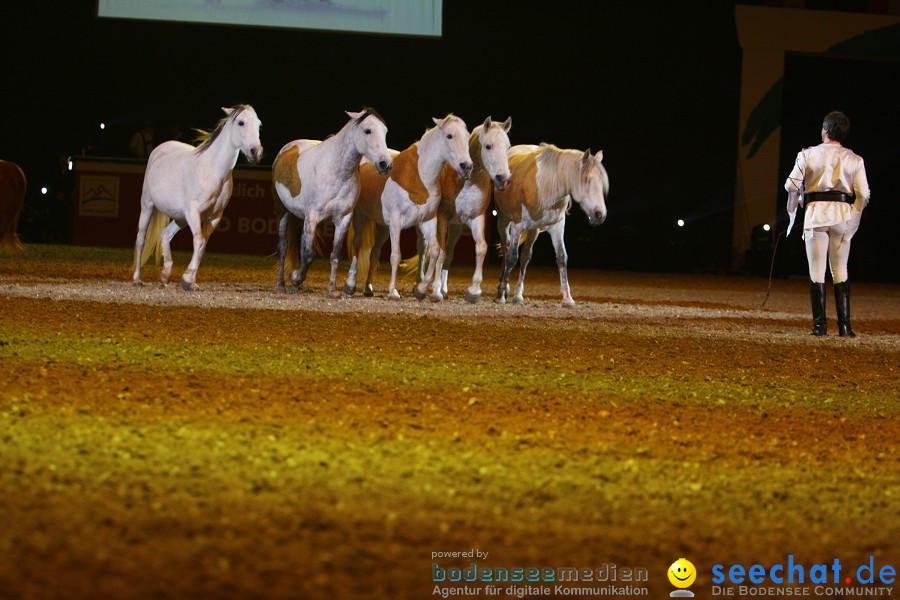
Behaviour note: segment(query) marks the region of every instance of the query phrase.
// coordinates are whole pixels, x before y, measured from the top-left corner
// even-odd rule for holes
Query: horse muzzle
[[[385,175],[391,172],[393,163],[390,161],[382,160],[375,164],[375,168],[380,175]]]
[[[596,211],[589,214],[588,217],[589,223],[592,225],[600,225],[604,223],[607,217],[607,213],[605,212]]]
[[[263,152],[262,146],[257,146],[255,147],[251,147],[248,152],[245,152],[245,156],[249,162],[254,163],[258,162],[262,158]]]
[[[505,191],[509,187],[510,181],[510,177],[504,177],[498,174],[492,181],[494,188],[498,191]]]
[[[470,178],[473,168],[473,162],[463,162],[459,164],[457,170],[459,174],[462,179],[467,180]]]

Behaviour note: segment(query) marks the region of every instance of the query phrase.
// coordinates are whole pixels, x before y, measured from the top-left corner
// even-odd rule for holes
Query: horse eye
[[[243,127],[245,123],[244,122],[243,120],[239,120],[238,123],[239,126]]]
[[[365,128],[364,133],[367,135],[371,134],[371,129],[366,129]]]
[[[492,145],[490,144],[486,144],[485,147],[486,150],[490,150],[492,149]]]
[[[452,139],[453,137],[453,135],[451,134],[447,134],[447,139]]]

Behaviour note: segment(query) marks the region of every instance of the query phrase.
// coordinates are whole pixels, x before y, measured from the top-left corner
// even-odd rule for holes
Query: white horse
[[[527,145],[514,146],[510,151],[509,163],[512,176],[509,188],[494,193],[495,206],[498,212],[498,228],[505,257],[496,302],[506,303],[509,275],[519,256],[519,243],[522,247],[519,276],[512,302],[523,303],[525,274],[533,245],[540,231],[545,230],[550,234],[555,250],[559,272],[563,306],[575,305],[568,283],[567,256],[564,241],[565,219],[573,198],[580,206],[593,226],[604,222],[607,216],[605,201],[609,188],[608,174],[602,164],[603,152],[592,155],[590,151],[565,150],[549,144]]]
[[[470,303],[478,302],[482,294],[483,266],[488,249],[485,233],[486,214],[491,198],[491,185],[500,191],[507,188],[511,176],[508,161],[510,146],[508,134],[511,127],[511,117],[501,124],[488,117],[483,124],[476,127],[469,136],[469,152],[473,159],[473,169],[469,179],[462,181],[454,169],[445,166],[441,174],[441,200],[437,213],[437,241],[439,248],[438,260],[434,273],[439,274],[442,294],[447,295],[448,270],[453,258],[453,250],[464,225],[469,227],[474,240],[476,257],[472,283],[466,291],[465,298]],[[417,281],[421,281],[425,274],[425,247],[424,238],[419,231],[418,242]]]
[[[300,286],[306,277],[308,269],[315,255],[314,246],[316,227],[320,221],[331,218],[335,228],[331,258],[331,270],[328,292],[330,297],[339,299],[340,293],[336,288],[336,279],[341,250],[359,194],[359,165],[363,155],[370,160],[380,175],[391,172],[393,159],[386,144],[387,127],[381,116],[370,108],[360,112],[346,112],[351,119],[338,133],[322,142],[315,140],[296,140],[285,145],[277,155],[273,164],[273,183],[276,194],[275,211],[279,219],[279,268],[276,285],[276,290],[285,291],[284,271],[285,257],[289,253],[293,268],[290,277],[292,285]],[[300,218],[303,222],[302,242],[298,244],[296,232]]]
[[[181,279],[181,287],[186,290],[197,290],[196,273],[210,236],[219,223],[232,194],[232,171],[241,152],[251,163],[260,160],[263,150],[259,138],[260,121],[254,109],[247,104],[222,109],[226,114],[213,131],[205,133],[199,146],[195,147],[176,141],[167,141],[156,147],[149,156],[142,189],[141,206],[135,249],[133,285],[142,285],[140,277],[141,267],[161,245],[164,263],[159,279],[167,285],[171,277],[172,263],[170,244],[172,237],[187,224],[190,228],[193,238],[193,254],[187,269]],[[144,247],[148,235],[151,243]]]
[[[364,294],[370,297],[373,293],[372,280],[380,250],[389,235],[391,242],[391,278],[388,290],[390,299],[401,299],[396,287],[397,271],[401,260],[400,235],[403,229],[413,226],[418,226],[432,251],[426,279],[417,286],[416,296],[424,297],[428,284],[434,280],[432,299],[441,300],[439,277],[434,277],[434,265],[437,261],[436,226],[436,213],[441,197],[440,174],[445,163],[451,165],[463,180],[468,179],[473,167],[468,146],[469,133],[463,120],[451,114],[442,119],[434,118],[435,127],[428,129],[419,140],[394,157],[394,165],[389,177],[377,174],[370,162],[360,165],[360,195],[353,216],[354,241],[350,250],[351,264],[344,292],[348,295],[355,293],[360,251],[368,252],[370,259]],[[374,236],[368,236],[365,231],[375,227]],[[361,246],[366,237],[366,247]]]

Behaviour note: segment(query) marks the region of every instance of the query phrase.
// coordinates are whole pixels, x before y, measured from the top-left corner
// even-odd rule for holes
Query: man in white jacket
[[[806,206],[803,235],[808,260],[813,324],[812,335],[822,336],[827,334],[825,307],[825,282],[826,266],[830,263],[834,288],[839,336],[856,337],[850,326],[850,293],[847,266],[852,238],[858,228],[862,212],[869,200],[870,194],[863,158],[841,145],[851,129],[849,119],[842,112],[834,111],[825,116],[821,133],[822,143],[799,152],[792,170],[785,183],[785,188],[788,192],[788,211],[791,215],[791,224],[798,204]]]

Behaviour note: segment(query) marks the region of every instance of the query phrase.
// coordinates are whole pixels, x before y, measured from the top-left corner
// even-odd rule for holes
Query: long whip
[[[761,308],[764,307],[771,293],[775,259],[779,243],[781,237],[785,235],[786,230],[778,234],[773,251],[768,279],[768,288],[767,293],[761,305]]]

